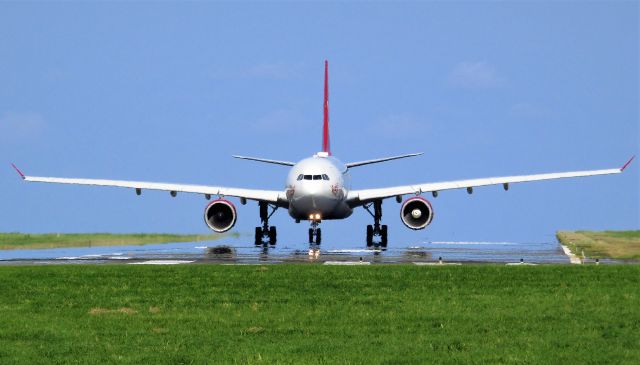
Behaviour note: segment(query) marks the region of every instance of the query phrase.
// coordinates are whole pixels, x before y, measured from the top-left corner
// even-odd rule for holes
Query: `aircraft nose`
[[[296,186],[294,198],[295,203],[299,210],[305,212],[330,211],[336,206],[335,198],[332,193],[330,187],[324,186],[325,184],[309,182],[308,184],[302,183]]]

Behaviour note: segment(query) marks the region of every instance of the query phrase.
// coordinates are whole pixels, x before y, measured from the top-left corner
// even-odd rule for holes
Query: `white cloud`
[[[45,127],[44,119],[40,114],[32,112],[6,112],[0,116],[0,139],[7,141],[19,141],[34,138],[41,134]]]
[[[453,69],[449,77],[450,84],[456,87],[471,89],[485,89],[498,87],[504,84],[504,81],[491,66],[484,62],[461,62]]]

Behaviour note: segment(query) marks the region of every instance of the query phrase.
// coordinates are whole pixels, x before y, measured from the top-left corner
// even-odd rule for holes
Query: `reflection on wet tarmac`
[[[72,263],[128,263],[150,261],[175,261],[179,262],[244,264],[283,263],[390,263],[450,263],[454,262],[473,263],[569,263],[569,259],[556,242],[531,243],[491,242],[425,242],[404,244],[390,243],[388,248],[368,248],[358,245],[324,243],[320,246],[311,246],[301,243],[287,244],[280,243],[276,246],[255,246],[240,238],[236,240],[189,243],[173,243],[132,246],[86,247],[34,250],[0,250],[0,264],[13,264],[30,263],[49,264]]]

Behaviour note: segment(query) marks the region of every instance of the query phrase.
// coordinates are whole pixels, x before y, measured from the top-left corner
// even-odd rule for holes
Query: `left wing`
[[[151,182],[112,180],[47,177],[25,176],[16,166],[12,164],[15,170],[19,173],[23,180],[30,182],[35,182],[65,184],[132,188],[138,191],[145,190],[151,190],[170,191],[174,196],[176,192],[192,193],[215,196],[228,196],[242,198],[251,200],[268,202],[282,206],[286,206],[287,202],[284,191],[248,189],[212,186],[181,184]]]
[[[635,157],[634,156],[621,168],[598,170],[554,173],[485,178],[421,184],[372,189],[354,190],[349,192],[348,201],[351,206],[357,206],[375,200],[408,194],[414,194],[418,195],[425,192],[437,192],[442,190],[459,189],[467,188],[470,192],[474,187],[502,184],[507,189],[509,183],[515,183],[546,180],[614,174],[622,173]]]

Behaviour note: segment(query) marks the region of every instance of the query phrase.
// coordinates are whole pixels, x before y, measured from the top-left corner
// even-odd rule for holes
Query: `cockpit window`
[[[329,178],[327,174],[323,174],[322,177],[323,180],[327,180],[328,182]]]
[[[303,174],[299,174],[301,175],[298,175],[297,180],[299,181],[303,179],[304,175]]]
[[[304,175],[304,180],[312,180],[312,175]]]
[[[322,180],[322,175],[313,175],[313,180]]]

